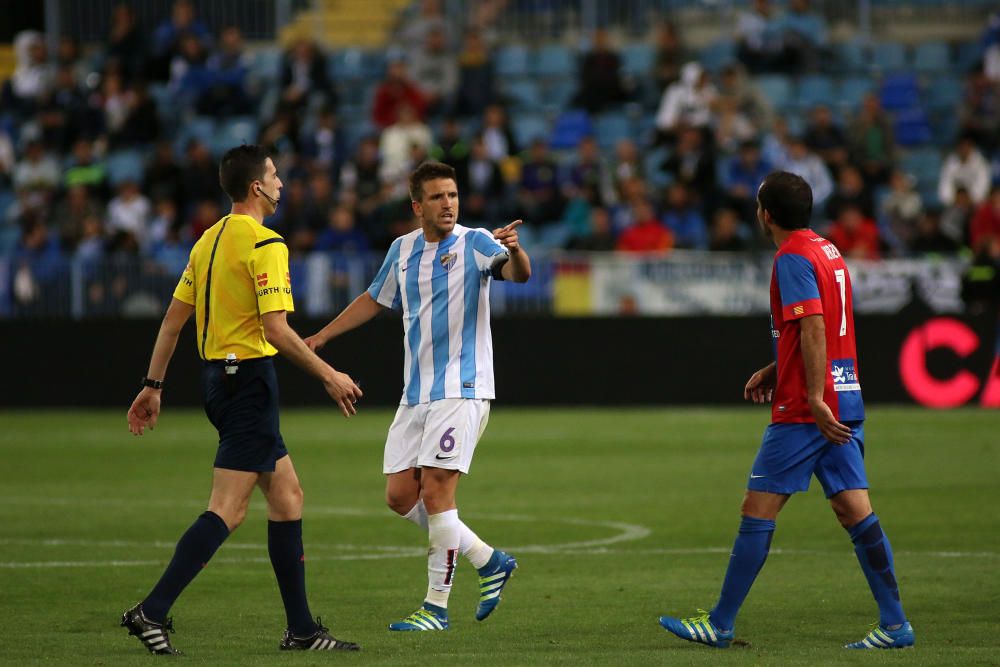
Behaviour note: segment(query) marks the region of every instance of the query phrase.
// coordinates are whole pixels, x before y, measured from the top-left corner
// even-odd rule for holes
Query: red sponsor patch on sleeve
[[[257,274],[256,277],[258,286],[263,287],[267,285],[268,281],[268,275],[265,271],[265,273]]]

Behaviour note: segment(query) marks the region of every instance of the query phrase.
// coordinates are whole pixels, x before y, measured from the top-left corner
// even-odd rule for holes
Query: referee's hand
[[[349,417],[357,413],[354,403],[364,395],[361,390],[349,375],[331,369],[331,374],[324,382],[324,386],[331,397],[337,403],[345,417]]]
[[[161,390],[146,387],[138,394],[128,412],[127,418],[130,432],[134,435],[141,436],[147,426],[152,430],[156,425],[160,409],[160,398]]]

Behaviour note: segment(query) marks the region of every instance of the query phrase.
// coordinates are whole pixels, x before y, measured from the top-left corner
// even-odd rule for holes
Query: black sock
[[[156,622],[163,622],[169,610],[184,589],[207,564],[217,550],[229,535],[229,530],[222,518],[210,511],[206,511],[198,517],[177,543],[173,557],[159,581],[143,602],[143,610],[146,617]]]
[[[268,551],[286,612],[288,628],[294,635],[302,637],[310,635],[318,628],[311,615],[306,596],[304,554],[302,538],[302,520],[293,521],[268,521]]]

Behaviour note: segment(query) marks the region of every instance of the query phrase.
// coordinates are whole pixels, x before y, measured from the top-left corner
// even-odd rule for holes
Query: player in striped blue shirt
[[[459,519],[455,496],[460,475],[469,471],[475,447],[486,426],[494,390],[489,294],[491,280],[528,281],[531,272],[530,259],[518,243],[517,221],[492,233],[458,225],[459,201],[454,169],[439,162],[423,162],[410,177],[412,208],[422,227],[395,240],[371,286],[320,332],[305,340],[316,351],[328,341],[370,320],[384,308],[402,312],[404,335],[403,397],[387,436],[384,457],[387,504],[398,514],[429,531],[428,590],[422,608],[388,628],[401,631],[443,630],[448,628],[447,604],[459,552],[479,571],[480,596],[476,618],[483,621],[499,603],[501,592],[517,566],[514,558],[487,545]]]

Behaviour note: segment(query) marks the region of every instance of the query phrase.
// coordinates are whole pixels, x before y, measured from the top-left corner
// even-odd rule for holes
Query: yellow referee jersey
[[[277,351],[265,338],[260,316],[268,312],[284,310],[290,312],[294,310],[290,280],[287,248],[282,237],[247,215],[228,215],[204,232],[191,251],[189,262],[174,292],[174,297],[195,307],[199,355],[206,360],[224,360],[229,352],[242,360],[276,355]]]

